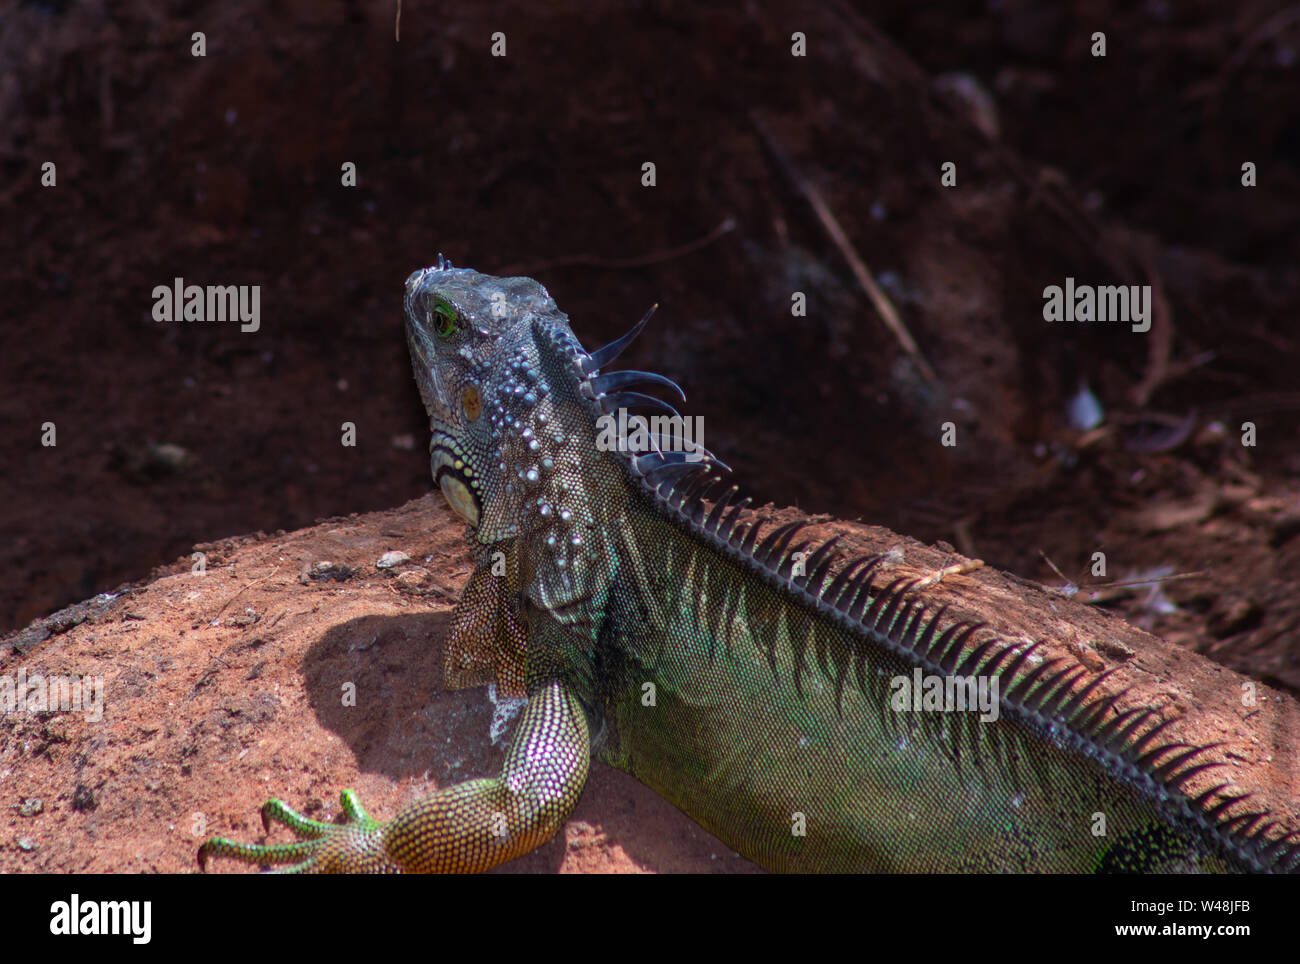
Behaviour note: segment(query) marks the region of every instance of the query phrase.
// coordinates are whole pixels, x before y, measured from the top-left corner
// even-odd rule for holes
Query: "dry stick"
[[[1167,576],[1110,583],[1097,584],[1080,587],[1080,592],[1087,591],[1089,596],[1078,600],[1086,605],[1100,605],[1129,595],[1128,591],[1146,587],[1153,589],[1170,582],[1204,578],[1207,573],[1203,570],[1184,573],[1178,573]]]
[[[1144,579],[1126,580],[1092,584],[1085,586],[1081,586],[1065,576],[1041,548],[1037,551],[1041,558],[1067,586],[1054,590],[1060,593],[1073,587],[1076,592],[1087,590],[1094,593],[1092,598],[1081,600],[1086,604],[1091,604],[1108,601],[1117,597],[1123,593],[1100,594],[1094,591],[1102,589],[1117,589],[1146,587],[1170,582],[1205,577],[1207,571],[1194,571]]]
[[[927,588],[942,581],[946,576],[964,574],[976,571],[986,565],[982,559],[970,559],[964,562],[934,570],[911,586],[911,591]]]
[[[397,0],[396,16],[395,21],[395,42],[400,42],[400,31],[401,5],[401,0]]]
[[[233,601],[246,591],[254,586],[259,585],[273,578],[280,570],[282,564],[277,564],[274,570],[266,576],[247,583],[231,596],[225,602],[212,619],[206,620],[209,624],[214,620],[219,619]]]
[[[1045,552],[1040,548],[1038,551],[1040,556],[1043,560],[1060,579],[1066,584],[1066,588],[1073,587],[1077,590],[1077,586],[1074,581],[1067,578]]]
[[[890,301],[880,288],[816,188],[799,174],[786,154],[777,144],[759,116],[751,112],[750,119],[765,145],[786,177],[794,184],[813,208],[821,225],[845,259],[882,319],[931,387],[938,387],[937,378]]]
[[[632,258],[622,259],[608,259],[585,255],[570,256],[544,261],[505,266],[496,270],[501,276],[516,275],[531,275],[535,272],[563,266],[583,266],[616,269],[645,266],[675,259],[710,244],[725,234],[735,229],[736,225],[734,218],[728,217],[706,235],[676,247]]]

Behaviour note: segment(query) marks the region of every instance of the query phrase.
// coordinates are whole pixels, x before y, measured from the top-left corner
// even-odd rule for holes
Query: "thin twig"
[[[268,575],[245,584],[227,600],[212,618],[207,620],[210,625],[214,620],[218,620],[234,600],[244,593],[248,589],[266,582],[275,576],[279,571],[283,564],[277,564],[274,570]]]
[[[1151,587],[1170,582],[1199,578],[1206,575],[1206,571],[1196,571],[1144,578],[1091,584],[1087,586],[1081,586],[1064,575],[1052,560],[1040,548],[1038,552],[1043,561],[1066,585],[1057,590],[1068,596],[1073,596],[1082,591],[1090,592],[1092,597],[1082,600],[1086,604],[1091,604],[1108,601],[1124,594],[1120,592],[1100,593],[1096,590],[1121,590],[1130,588]]]
[[[1190,572],[1173,574],[1140,579],[1095,584],[1084,587],[1090,590],[1112,588],[1128,588],[1150,586],[1176,581],[1180,581],[1207,576],[1207,571],[1192,571]]]
[[[539,271],[568,266],[582,266],[612,269],[623,269],[659,263],[675,259],[710,244],[725,234],[735,229],[736,225],[734,218],[728,217],[706,235],[676,247],[636,257],[624,259],[610,259],[587,255],[568,256],[544,261],[510,265],[497,269],[501,276],[517,275],[530,275]]]
[[[942,581],[945,576],[967,574],[981,568],[986,564],[980,559],[971,559],[964,562],[951,565],[931,572],[911,586],[912,591],[929,587]]]
[[[812,207],[821,225],[847,262],[885,324],[926,381],[934,388],[938,385],[937,378],[886,294],[880,289],[870,271],[860,257],[839,223],[815,187],[798,173],[790,159],[776,142],[759,116],[751,112],[750,119],[758,134],[784,174],[798,189]]]
[[[1071,589],[1078,589],[1073,580],[1068,579],[1044,551],[1040,548],[1038,551],[1040,556],[1043,560],[1060,579],[1066,584],[1064,588]]]

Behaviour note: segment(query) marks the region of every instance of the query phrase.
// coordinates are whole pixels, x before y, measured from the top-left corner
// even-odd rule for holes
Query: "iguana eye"
[[[433,309],[435,330],[436,335],[440,338],[450,338],[457,330],[459,318],[455,307],[442,298],[436,298]]]

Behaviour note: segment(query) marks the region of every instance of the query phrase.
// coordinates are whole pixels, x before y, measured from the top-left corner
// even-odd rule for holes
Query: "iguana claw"
[[[346,819],[342,824],[322,822],[305,817],[277,798],[269,799],[260,810],[264,829],[269,833],[274,822],[289,828],[299,839],[295,843],[275,845],[242,844],[223,837],[211,837],[198,849],[197,858],[201,870],[206,871],[209,858],[217,857],[264,865],[292,864],[277,871],[285,873],[340,872],[373,872],[394,871],[398,869],[385,855],[383,845],[384,824],[371,818],[361,805],[354,791],[345,789],[340,796],[341,809]]]

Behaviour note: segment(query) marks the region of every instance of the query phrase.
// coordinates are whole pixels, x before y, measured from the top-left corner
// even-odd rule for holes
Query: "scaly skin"
[[[733,847],[772,870],[897,871],[1291,870],[1300,862],[1300,847],[1264,813],[1245,812],[1223,784],[1191,800],[1181,789],[1199,771],[1206,748],[1164,743],[1151,711],[1120,712],[1086,670],[947,622],[906,584],[876,585],[879,560],[858,560],[836,569],[833,544],[811,552],[788,526],[758,538],[758,525],[741,523],[733,488],[711,507],[702,500],[714,460],[606,450],[600,416],[650,400],[625,390],[635,381],[676,387],[657,375],[602,373],[626,341],[588,354],[542,286],[526,278],[500,279],[442,265],[412,274],[406,289],[407,334],[417,381],[430,418],[432,471],[451,508],[470,525],[478,564],[453,618],[446,676],[458,686],[495,680],[506,692],[527,692],[528,702],[500,777],[458,783],[409,806],[388,823],[373,821],[345,792],[343,826],[305,820],[274,799],[262,811],[301,838],[294,844],[253,846],[215,838],[199,854],[315,871],[478,871],[519,856],[548,839],[568,816],[584,784],[596,732],[600,758],[639,777]],[[975,713],[914,713],[890,708],[890,681],[919,669],[934,675],[974,676],[999,683],[998,718],[983,722]]]

